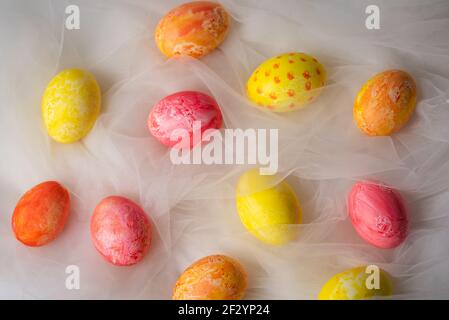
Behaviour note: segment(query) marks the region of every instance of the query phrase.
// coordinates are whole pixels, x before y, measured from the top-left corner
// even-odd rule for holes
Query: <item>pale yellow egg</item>
[[[239,180],[236,193],[236,204],[238,213],[243,224],[250,233],[260,240],[268,244],[276,245],[280,245],[292,240],[297,236],[297,224],[301,223],[301,209],[300,204],[293,190],[288,183],[284,181],[278,182],[276,176],[260,175],[256,168],[245,173]]]
[[[350,269],[335,275],[324,285],[319,294],[318,299],[323,300],[347,300],[368,299],[377,296],[390,296],[393,292],[393,287],[391,279],[388,273],[379,268],[367,268],[367,266],[363,266],[351,269]]]
[[[46,129],[49,135],[55,140],[62,143],[72,143],[86,136],[93,127],[100,112],[101,104],[101,94],[100,89],[93,75],[86,71],[79,69],[67,69],[56,75],[49,83],[44,93],[42,101],[42,115]]]

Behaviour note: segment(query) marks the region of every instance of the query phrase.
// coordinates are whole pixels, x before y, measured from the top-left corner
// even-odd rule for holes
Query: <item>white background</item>
[[[169,299],[175,281],[185,267],[205,255],[223,253],[238,258],[249,272],[248,299],[315,299],[322,285],[334,274],[362,264],[378,264],[394,277],[396,298],[449,298],[449,1],[312,1],[222,0],[234,20],[229,36],[219,49],[203,59],[166,60],[154,44],[153,32],[159,19],[180,1],[133,0],[127,1],[0,1],[0,298],[55,298],[62,299],[97,298]],[[246,232],[239,220],[234,203],[234,190],[237,179],[247,166],[173,166],[167,150],[151,136],[146,127],[146,118],[153,105],[167,94],[188,89],[200,90],[213,95],[221,107],[227,128],[280,128],[280,175],[287,178],[299,196],[303,209],[303,223],[298,240],[282,247],[266,246]],[[257,65],[269,57],[291,51],[302,51],[313,55],[325,65],[329,75],[329,82],[319,99],[305,109],[284,115],[270,114],[252,107],[243,93],[245,82]],[[102,88],[103,102],[101,115],[91,133],[81,142],[70,145],[57,144],[47,136],[41,119],[40,100],[46,85],[58,71],[70,67],[85,68],[94,73]],[[124,195],[139,203],[153,220],[154,241],[151,251],[142,262],[132,267],[116,267],[105,262],[95,250],[89,237],[89,220],[94,207],[102,198],[112,194]],[[411,232],[405,243],[392,251],[372,247],[359,238],[347,218],[345,201],[347,192],[355,180],[376,178],[403,192],[410,210]],[[359,132],[352,120],[353,100],[361,85],[374,74],[390,68],[401,68],[412,74],[419,88],[419,100],[415,115],[407,127],[391,137],[368,137]],[[73,206],[65,231],[50,245],[30,249],[16,241],[10,227],[11,214],[19,197],[36,183],[51,179],[58,180],[70,190]],[[64,31],[65,6],[77,4],[81,11],[81,30]],[[376,3],[380,8],[381,30],[366,30],[365,6]],[[79,266],[81,273],[81,290],[67,290],[65,268],[71,264]]]

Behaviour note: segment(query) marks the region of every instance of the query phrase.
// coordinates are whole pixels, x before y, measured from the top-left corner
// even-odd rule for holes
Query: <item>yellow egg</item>
[[[93,75],[86,71],[78,69],[67,69],[56,75],[49,83],[44,93],[42,101],[42,114],[45,126],[49,135],[55,140],[62,143],[72,143],[86,136],[93,126],[99,114],[101,106],[101,94],[100,89]]]
[[[176,282],[173,292],[172,300],[237,300],[242,299],[245,294],[247,286],[247,276],[245,271],[238,261],[223,255],[212,255],[203,258],[195,262],[184,271]]]
[[[238,213],[243,224],[250,233],[260,240],[268,244],[277,245],[283,244],[294,239],[297,234],[297,228],[293,225],[301,223],[301,209],[300,204],[293,190],[285,181],[277,182],[275,176],[260,175],[258,169],[253,169],[242,175],[238,183],[236,194],[236,204]]]
[[[319,294],[318,299],[323,300],[345,300],[368,299],[375,296],[390,296],[393,292],[393,287],[391,279],[388,273],[379,268],[370,269],[365,266],[350,269],[335,275],[324,285]]]
[[[358,93],[354,104],[353,113],[355,122],[361,131],[371,136],[385,136],[390,135],[403,127],[410,119],[415,109],[416,101],[416,86],[412,77],[404,71],[398,70],[388,70],[374,76],[365,83]]]
[[[249,99],[261,107],[267,108],[275,112],[286,112],[295,110],[314,100],[320,93],[327,79],[326,71],[321,63],[320,63],[313,57],[304,53],[287,53],[269,59],[261,64],[252,74],[247,83],[247,94]]]

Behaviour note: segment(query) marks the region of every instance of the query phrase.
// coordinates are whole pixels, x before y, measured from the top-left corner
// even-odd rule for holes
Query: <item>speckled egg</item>
[[[203,56],[209,53],[222,43],[228,32],[230,24],[230,17],[224,8],[219,3],[204,1],[197,1],[183,4],[171,10],[164,16],[156,27],[155,36],[156,43],[161,52],[169,57],[180,55],[186,55],[198,58]]]
[[[65,225],[69,215],[70,199],[68,191],[56,181],[47,181],[37,185],[25,193],[18,202],[12,216],[12,229],[17,239],[24,244],[30,246],[42,246],[54,240],[62,231]]]
[[[362,238],[373,245],[380,248],[394,248],[401,244],[407,236],[408,230],[408,215],[402,198],[399,192],[380,183],[367,181],[356,183],[351,190],[348,197],[348,214],[355,229]]]
[[[287,182],[283,181],[278,181],[278,177],[271,175],[260,175],[259,169],[252,169],[241,176],[238,183],[236,193],[236,205],[239,216],[243,224],[248,231],[257,238],[265,243],[273,245],[280,245],[292,240],[297,236],[297,228],[295,225],[301,223],[301,209],[299,201],[294,192]]]
[[[146,254],[150,247],[152,235],[150,222],[144,211],[134,202],[126,198],[119,196],[111,196],[104,199],[97,205],[91,218],[91,234],[94,245],[99,252],[106,260],[115,265],[122,266],[126,266],[135,264],[141,260]]]
[[[203,258],[195,262],[184,271],[178,279],[173,290],[173,300],[238,300],[243,298],[245,294],[247,286],[247,276],[245,271],[238,261],[229,257],[222,255],[212,255]]]
[[[364,84],[358,93],[355,100],[353,111],[354,119],[359,129],[368,135],[373,136],[387,136],[401,129],[409,120],[414,112],[416,104],[416,86],[412,77],[404,71],[398,70],[388,70],[376,75]]]
[[[319,294],[318,299],[321,300],[348,300],[369,299],[376,296],[389,296],[393,294],[393,286],[392,281],[388,273],[379,268],[371,269],[366,266],[362,266],[356,268],[350,269],[335,275],[324,285]]]
[[[295,110],[314,100],[321,92],[320,88],[324,86],[327,78],[326,71],[321,63],[313,57],[304,53],[287,53],[272,58],[262,63],[253,73],[248,80],[246,88],[249,99],[259,106],[277,112],[286,112]]]
[[[195,91],[182,91],[170,95],[162,99],[154,106],[149,115],[147,123],[150,133],[160,142],[166,146],[180,148],[190,148],[201,142],[204,132],[209,129],[219,129],[222,125],[222,115],[219,106],[213,98],[203,93]]]
[[[99,114],[101,105],[101,94],[100,89],[93,75],[86,71],[78,69],[68,69],[61,72],[54,77],[48,85],[44,93],[42,101],[42,114],[47,133],[55,140],[62,143],[72,143],[82,138],[87,135],[94,125]]]

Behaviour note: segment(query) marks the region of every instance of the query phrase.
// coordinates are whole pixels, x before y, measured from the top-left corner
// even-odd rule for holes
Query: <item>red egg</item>
[[[106,260],[115,265],[122,266],[126,266],[135,264],[141,260],[146,254],[150,247],[152,234],[150,221],[144,211],[134,202],[126,198],[119,196],[111,196],[102,200],[96,207],[91,219],[91,234],[95,247]]]
[[[222,115],[219,106],[213,98],[203,93],[194,91],[184,91],[175,93],[164,98],[157,103],[151,111],[148,118],[148,127],[152,135],[159,141],[166,146],[179,148],[192,147],[201,141],[204,132],[209,129],[219,129],[222,125]]]
[[[26,245],[31,246],[41,246],[46,244],[55,239],[62,231],[69,215],[70,199],[68,191],[56,181],[47,181],[37,185],[25,193],[18,202],[12,216],[12,229],[17,239]]]
[[[399,192],[384,185],[373,182],[360,182],[355,184],[349,194],[348,201],[348,206],[349,216],[353,225],[357,232],[363,239],[377,247],[382,248],[394,248],[401,244],[407,236],[408,230],[408,216],[401,196]]]

